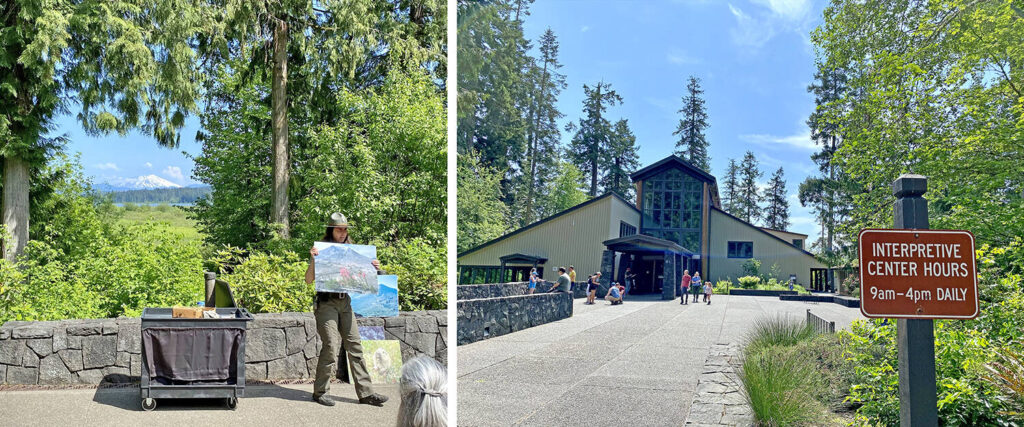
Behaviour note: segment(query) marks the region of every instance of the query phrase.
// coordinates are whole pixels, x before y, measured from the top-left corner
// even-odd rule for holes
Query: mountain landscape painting
[[[316,291],[321,292],[360,294],[368,294],[372,296],[378,294],[378,278],[376,268],[372,265],[371,261],[376,258],[376,247],[371,245],[357,245],[322,242],[315,242],[314,246],[320,252],[315,258],[314,266]]]
[[[376,277],[379,288],[377,294],[367,294],[351,295],[352,300],[351,305],[357,317],[391,317],[399,315],[398,293],[397,286],[397,275],[381,275]]]

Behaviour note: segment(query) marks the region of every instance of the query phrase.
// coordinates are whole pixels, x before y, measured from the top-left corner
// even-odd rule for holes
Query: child
[[[704,298],[708,306],[709,304],[710,306],[710,301],[713,290],[712,284],[710,281],[706,281],[704,287]]]

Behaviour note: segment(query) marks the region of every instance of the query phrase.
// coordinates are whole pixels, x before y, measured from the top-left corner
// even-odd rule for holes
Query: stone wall
[[[32,384],[51,385],[74,384],[98,384],[102,382],[136,382],[141,372],[141,335],[139,318],[119,318],[36,322],[9,321],[0,328],[0,384]],[[313,378],[321,345],[312,313],[254,314],[255,320],[248,324],[246,342],[246,378],[259,380]],[[421,354],[447,364],[447,310],[432,311],[403,312],[396,318],[358,318],[359,326],[384,326],[386,338],[400,341],[404,361]]]
[[[573,311],[572,299],[566,293],[537,293],[530,295],[525,295],[465,300],[457,300],[457,316],[458,326],[457,341],[458,345],[470,343],[570,317]]]
[[[528,290],[528,282],[510,282],[508,283],[465,285],[459,285],[456,287],[458,300],[480,299],[487,298],[496,298],[509,296],[526,295]],[[572,293],[574,298],[586,298],[586,282],[577,282],[572,284]],[[543,280],[537,283],[535,293],[544,293],[550,291],[554,283]],[[603,286],[604,292],[607,293],[607,286]]]

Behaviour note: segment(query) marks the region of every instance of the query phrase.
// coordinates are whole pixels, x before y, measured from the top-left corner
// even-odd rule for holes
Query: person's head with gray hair
[[[398,418],[398,427],[442,427],[447,426],[447,372],[444,366],[432,358],[419,356],[405,363],[402,368],[400,385],[401,401]]]

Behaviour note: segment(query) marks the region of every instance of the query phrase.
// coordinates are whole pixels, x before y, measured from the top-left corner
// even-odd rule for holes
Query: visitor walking
[[[690,275],[688,270],[684,270],[684,273],[680,284],[681,296],[681,305],[686,305],[688,298],[690,283],[692,278]]]
[[[608,301],[613,305],[618,305],[622,304],[622,299],[623,295],[621,290],[617,283],[615,283],[609,287],[609,290],[605,298]]]
[[[586,304],[592,305],[595,304],[596,296],[596,292],[599,286],[599,279],[601,275],[599,271],[588,277],[588,290],[587,288],[588,295]]]
[[[692,295],[692,299],[694,303],[698,303],[699,296],[702,290],[702,282],[699,271],[696,271],[693,276],[690,283],[690,292]]]
[[[632,288],[633,287],[636,274],[632,272],[630,267],[627,267],[625,271],[624,277],[625,285],[625,290],[623,294],[623,298],[628,295]]]
[[[532,268],[529,274],[528,290],[527,294],[533,294],[535,291],[537,283],[537,278],[538,280],[536,268]]]
[[[704,301],[705,299],[707,305],[710,305],[711,297],[713,290],[712,284],[710,281],[706,281],[704,287]]]
[[[577,275],[575,269],[573,265],[570,265],[569,268],[568,273],[570,281],[574,284],[576,283]]]
[[[365,363],[357,324],[351,304],[351,297],[346,293],[337,293],[317,292],[314,307],[314,314],[318,334],[323,344],[319,355],[315,378],[312,400],[326,406],[334,406],[335,402],[327,394],[330,388],[330,381],[338,367],[339,346],[345,349],[359,403],[380,406],[389,399],[373,392],[370,376]],[[327,242],[352,244],[348,229],[351,225],[342,213],[333,213],[330,217],[323,240]],[[305,275],[305,283],[312,284],[315,278],[315,257],[320,254],[315,246],[310,249],[310,262]],[[370,262],[376,269],[380,270],[380,262],[375,259]]]

